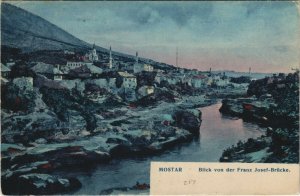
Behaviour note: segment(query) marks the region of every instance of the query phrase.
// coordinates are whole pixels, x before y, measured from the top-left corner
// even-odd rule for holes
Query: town
[[[101,101],[103,96],[99,90],[92,92],[85,88],[94,86],[100,89],[105,89],[107,92],[115,94],[127,102],[132,102],[154,93],[156,89],[164,87],[166,85],[180,85],[189,88],[199,89],[209,87],[216,88],[237,87],[243,87],[236,83],[230,83],[230,78],[223,73],[214,74],[210,71],[205,71],[191,70],[178,67],[171,69],[161,69],[157,66],[148,64],[143,60],[139,60],[138,52],[136,52],[135,60],[122,61],[119,56],[114,56],[110,47],[109,53],[103,53],[98,55],[94,45],[84,56],[70,50],[56,51],[65,58],[65,64],[53,64],[41,62],[29,62],[25,72],[20,76],[14,72],[16,62],[12,59],[8,59],[1,64],[2,79],[2,85],[11,81],[20,88],[33,89],[33,87],[38,87],[47,86],[53,88],[65,88],[70,90],[75,87],[82,95],[86,89],[87,91],[85,95],[92,100]],[[250,81],[250,77],[247,79]]]
[[[247,12],[246,22],[236,21],[235,17],[228,19],[218,15],[223,12],[213,11],[209,14],[203,11],[209,3],[184,2],[159,4],[155,5],[150,2],[126,2],[127,6],[116,6],[110,2],[58,2],[68,4],[55,16],[50,13],[52,23],[46,20],[51,8],[62,8],[54,1],[48,3],[55,7],[35,2],[1,3],[1,188],[4,194],[17,195],[71,194],[86,195],[149,194],[150,184],[150,161],[193,162],[295,163],[299,163],[299,67],[289,47],[274,43],[283,32],[268,28],[266,35],[248,33],[254,26],[270,22],[270,17],[247,17],[253,13],[253,7],[241,2],[235,9],[240,9],[242,4]],[[227,24],[232,21],[239,23],[242,32],[231,32]],[[216,10],[220,9],[233,13],[228,7],[212,2],[211,6]],[[161,172],[182,172],[181,168],[159,168]],[[271,14],[284,12],[269,2]],[[59,27],[61,20],[72,28],[64,30]],[[198,172],[210,172],[208,168],[199,168]],[[251,38],[265,39],[253,44]],[[286,30],[288,37],[292,38],[294,33]],[[288,25],[274,21],[275,26]],[[270,42],[274,45],[266,49],[265,45]],[[78,34],[79,39],[65,30]],[[172,33],[176,34],[172,39],[166,38]],[[249,172],[240,167],[237,172]],[[180,4],[187,4],[186,11]],[[261,30],[271,27],[264,25]],[[255,21],[248,23],[249,18]]]

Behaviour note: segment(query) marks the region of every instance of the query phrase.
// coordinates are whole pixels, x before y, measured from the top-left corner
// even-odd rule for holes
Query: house
[[[153,72],[153,66],[147,64],[143,64],[139,63],[138,52],[136,52],[136,61],[133,67],[133,69],[134,73],[138,73],[144,71],[149,72]]]
[[[143,71],[148,72],[153,72],[153,66],[146,64],[135,63],[133,68],[134,72],[134,73],[138,73]]]
[[[44,75],[45,76],[49,79],[54,79],[50,77],[54,76],[53,75],[53,71],[54,67],[55,66],[41,62],[37,62],[36,65],[35,65],[30,69],[33,71],[38,74]]]
[[[199,88],[204,86],[206,82],[207,76],[203,75],[196,75],[192,77],[191,84],[194,88]]]
[[[190,75],[187,75],[185,73],[181,79],[181,83],[186,84],[189,86],[192,86],[192,79]]]
[[[154,80],[156,81],[154,82],[161,83],[163,81],[169,82],[168,83],[168,84],[175,85],[180,82],[181,82],[181,78],[177,75],[173,74],[169,74],[157,73]]]
[[[171,75],[165,75],[165,78],[162,80],[166,80],[169,84],[173,85],[177,85],[176,84],[181,82],[181,79],[177,76],[173,74]]]
[[[74,62],[68,61],[66,65],[63,67],[61,67],[61,69],[63,72],[67,72],[72,69],[73,69],[86,65],[91,65],[94,63],[88,62]]]
[[[86,64],[87,67],[90,71],[92,76],[94,77],[98,77],[103,73],[103,69],[100,68],[92,64]]]
[[[153,69],[154,72],[160,73],[164,73],[164,70],[158,69]]]
[[[220,87],[224,87],[228,85],[229,83],[229,79],[225,78],[224,79],[220,78],[218,79],[214,79],[213,82],[216,86]]]
[[[120,68],[121,66],[121,70],[132,73],[134,72],[134,64],[132,63],[126,62],[128,63],[126,63],[121,64]]]
[[[89,83],[97,85],[98,87],[107,89],[110,88],[116,88],[116,78],[97,78],[99,79],[94,79],[90,80],[90,82]]]
[[[209,76],[206,78],[205,79],[205,85],[207,86],[211,86],[213,83],[213,77]]]
[[[90,78],[92,75],[90,69],[87,69],[89,68],[85,65],[82,66],[78,67],[77,67],[73,69],[72,68],[69,72],[69,76],[72,78]]]
[[[62,80],[63,78],[63,74],[58,68],[54,68],[53,71],[53,79],[56,80]]]
[[[138,93],[142,96],[146,96],[150,94],[153,94],[154,92],[154,87],[152,86],[143,86],[138,89]]]
[[[165,76],[163,73],[159,72],[158,72],[155,77],[154,80],[155,82],[160,84],[161,82],[161,80],[162,82]]]
[[[31,70],[38,74],[44,75],[45,76],[49,79],[56,80],[62,80],[64,73],[59,70],[59,66],[58,68],[50,64],[47,64],[42,62],[38,62],[36,65],[31,68]]]
[[[7,67],[3,64],[1,62],[1,78],[5,78],[8,79],[10,75],[11,71],[11,69]]]
[[[135,89],[137,85],[137,80],[135,76],[134,75],[127,72],[118,72],[119,78],[121,78],[122,82],[122,83],[121,87],[129,89]]]
[[[13,65],[14,67],[15,63],[15,62],[11,60],[10,61],[6,63],[6,65],[8,68],[12,68]]]
[[[136,99],[136,94],[135,90],[137,86],[137,80],[135,76],[134,75],[127,72],[116,72],[118,73],[118,77],[116,83],[120,84],[121,83],[118,90],[117,89],[119,96],[120,96],[124,99],[128,101],[135,101]],[[118,85],[117,86],[118,88]]]
[[[64,50],[64,54],[69,55],[74,55],[76,53],[74,51],[66,50]]]
[[[13,80],[13,84],[19,87],[20,89],[25,90],[33,90],[33,78],[31,77],[19,77],[21,78],[16,78]]]

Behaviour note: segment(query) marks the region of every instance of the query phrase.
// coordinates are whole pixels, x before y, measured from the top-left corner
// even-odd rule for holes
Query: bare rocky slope
[[[55,50],[78,47],[89,47],[89,44],[77,38],[70,34],[53,24],[40,17],[30,13],[22,9],[7,3],[2,3],[1,8],[1,26],[2,32],[1,37],[2,45],[19,48],[23,51],[48,50]]]
[[[57,26],[42,18],[23,9],[17,7],[13,5],[6,3],[1,3],[1,46],[21,49],[23,53],[25,53],[46,50],[61,50],[68,49],[85,50],[90,49],[92,45],[84,41],[79,39]],[[167,69],[171,69],[175,67],[164,63],[159,63],[149,59],[140,58],[143,62],[148,63],[152,65],[156,68]],[[113,55],[116,55],[120,57],[134,58],[134,56],[118,52],[113,51]],[[98,52],[108,52],[107,49],[99,46],[95,46]]]

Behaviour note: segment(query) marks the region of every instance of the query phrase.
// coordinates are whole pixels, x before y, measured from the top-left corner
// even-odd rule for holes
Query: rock
[[[124,187],[112,188],[104,190],[100,192],[100,195],[134,195],[149,195],[150,185],[146,183],[142,183],[137,182],[137,184],[135,186],[131,187]]]
[[[256,139],[249,138],[247,142],[239,142],[237,146],[234,146],[225,150],[222,155],[220,159],[221,162],[252,162],[275,163],[299,163],[299,129],[279,128],[274,129],[268,126],[266,134]]]
[[[250,77],[246,76],[241,76],[236,78],[232,78],[231,77],[230,82],[239,84],[246,83],[250,83],[251,81]]]
[[[76,178],[64,178],[47,174],[37,173],[32,173],[30,174],[26,174],[18,176],[19,177],[10,178],[6,180],[2,183],[2,190],[4,194],[53,194],[70,191],[80,188],[81,184]]]
[[[108,153],[97,151],[99,150],[87,150],[81,146],[66,146],[68,147],[63,147],[52,150],[39,151],[35,152],[35,151],[29,152],[32,154],[25,154],[18,156],[12,158],[8,157],[2,160],[2,164],[4,168],[6,168],[12,165],[17,164],[21,166],[23,165],[27,168],[34,167],[29,165],[35,162],[46,161],[50,162],[42,167],[38,167],[38,169],[52,170],[60,168],[61,169],[68,169],[74,167],[88,167],[93,164],[100,163],[105,163],[109,161],[110,157]]]
[[[222,101],[222,105],[220,109],[219,110],[221,113],[230,115],[234,116],[241,117],[243,113],[243,108],[241,103],[237,102],[237,100],[231,99],[225,99],[223,100]]]
[[[49,160],[50,160],[53,165],[53,167],[67,168],[74,167],[87,167],[92,164],[104,162],[106,162],[110,160],[110,158],[109,154],[96,151],[93,151],[87,150],[80,146],[68,146],[70,147],[65,147],[57,150],[44,153],[41,155],[44,159]]]
[[[107,143],[119,144],[126,145],[131,145],[131,143],[127,140],[119,138],[108,138],[106,142]]]
[[[201,111],[195,109],[192,109],[188,110],[179,110],[174,112],[173,119],[174,119],[177,126],[187,130],[194,134],[198,135],[200,133],[199,131],[201,124]]]
[[[47,143],[47,140],[43,138],[38,138],[40,139],[35,140],[35,143],[39,144],[43,144]]]
[[[155,89],[154,93],[151,94],[143,97],[135,102],[134,104],[137,106],[142,106],[144,107],[154,105],[158,103],[159,101],[170,102],[175,102],[175,95],[170,92],[170,91],[159,89]]]

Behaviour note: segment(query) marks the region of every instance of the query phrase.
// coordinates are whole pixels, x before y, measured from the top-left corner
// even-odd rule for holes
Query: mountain
[[[42,18],[23,9],[17,7],[13,5],[6,3],[1,3],[1,45],[14,48],[18,48],[22,50],[22,52],[31,52],[43,50],[52,50],[75,49],[88,49],[92,47],[92,45],[84,41],[79,39],[57,26]],[[172,69],[175,67],[163,63],[159,63],[150,59],[140,58],[140,60],[150,64],[157,68],[166,69]],[[134,56],[121,53],[117,52],[113,52],[113,55],[133,59]],[[108,50],[100,46],[96,46],[97,51],[99,52],[108,53]]]
[[[63,30],[55,25],[40,17],[33,14],[22,9],[7,3],[1,3],[1,44],[7,46],[20,48],[23,51],[50,50],[54,50],[75,48],[84,48],[89,47],[91,45],[77,38]]]

